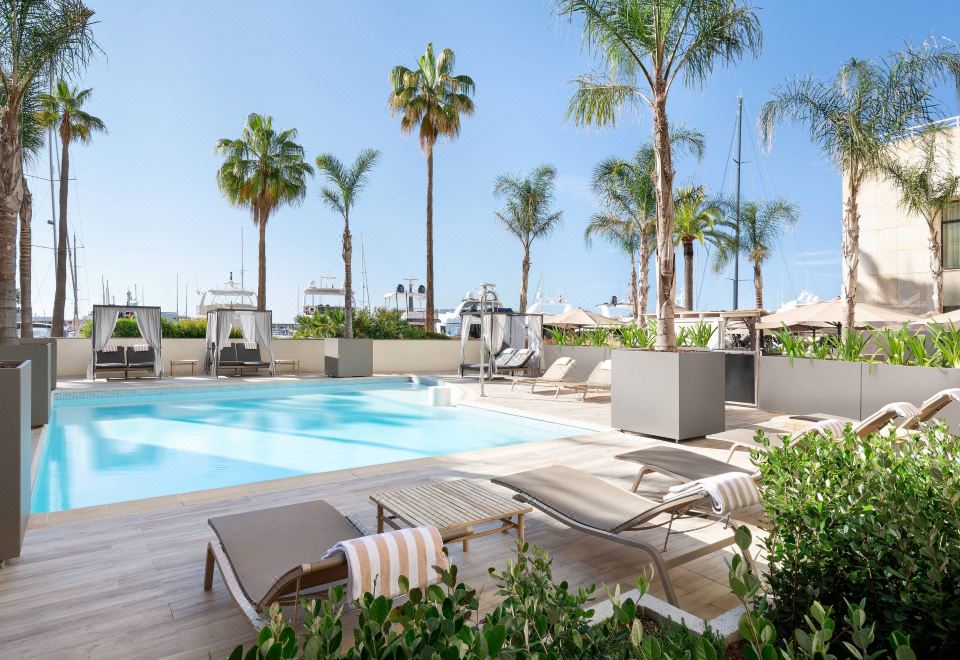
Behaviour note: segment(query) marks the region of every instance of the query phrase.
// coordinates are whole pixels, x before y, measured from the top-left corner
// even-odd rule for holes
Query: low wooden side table
[[[277,375],[281,375],[281,366],[285,365],[290,367],[290,374],[299,374],[300,369],[299,360],[293,359],[275,359],[276,371]]]
[[[175,378],[175,368],[178,366],[190,366],[190,376],[195,376],[198,360],[194,359],[185,359],[183,360],[170,360],[170,376]]]
[[[463,551],[469,551],[469,540],[515,529],[520,540],[524,539],[524,516],[533,509],[469,480],[453,480],[374,494],[369,497],[377,506],[377,531],[383,533],[386,524],[395,529],[400,529],[399,522],[409,526],[433,526],[442,532],[486,526],[484,529],[475,530],[463,538]],[[488,528],[486,524],[500,522],[499,526]]]

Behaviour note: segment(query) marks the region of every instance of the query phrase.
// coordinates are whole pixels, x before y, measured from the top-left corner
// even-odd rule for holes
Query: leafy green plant
[[[808,356],[815,359],[822,359],[820,360],[832,359],[833,346],[829,338],[819,338],[821,339],[812,340],[805,344],[806,346]]]
[[[553,343],[560,346],[564,346],[569,343],[568,334],[564,328],[551,327],[547,329],[549,337]]]
[[[569,337],[569,345],[576,346],[584,346],[588,344],[588,336],[582,331],[578,331],[576,332],[572,332]]]
[[[774,331],[773,334],[780,345],[781,351],[784,356],[793,359],[801,358],[807,356],[807,346],[802,337],[794,333],[784,324],[781,330]]]
[[[905,325],[898,329],[885,328],[873,331],[873,336],[888,365],[908,365],[912,363],[909,345],[910,331]]]
[[[951,322],[947,326],[932,323],[927,325],[932,343],[938,357],[937,364],[944,368],[960,368],[960,330]]]
[[[206,319],[182,319],[171,321],[161,317],[161,337],[166,338],[195,338],[204,339],[206,335]],[[118,319],[112,336],[116,338],[137,338],[141,337],[135,318],[123,317]],[[92,331],[92,321],[86,321],[80,326],[79,335],[85,338],[90,338]],[[234,328],[231,332],[230,338],[242,338],[242,334],[239,328]]]
[[[700,321],[693,325],[684,325],[678,328],[677,333],[677,342],[678,346],[688,347],[705,348],[709,347],[710,342],[717,329],[714,325],[704,321]]]
[[[814,601],[841,612],[849,602],[867,601],[877,614],[876,635],[887,639],[895,630],[908,634],[917,648],[930,656],[945,653],[960,644],[960,601],[957,597],[960,580],[960,437],[952,435],[939,421],[912,433],[906,441],[893,430],[872,434],[861,441],[849,428],[840,441],[812,434],[798,447],[769,446],[754,457],[760,471],[761,503],[772,524],[765,542],[769,569],[767,583],[776,618],[783,630],[803,625]],[[759,443],[770,445],[763,433],[758,434]]]
[[[864,350],[870,336],[856,331],[847,331],[838,336],[836,335],[831,336],[832,348],[836,360],[851,362],[856,362],[871,361],[864,354]]]
[[[621,346],[629,348],[633,348],[652,349],[655,343],[656,337],[655,320],[651,319],[644,324],[639,326],[634,322],[619,327],[617,332]]]
[[[354,309],[353,314],[353,332],[355,337],[373,339],[450,339],[446,335],[428,332],[420,327],[412,325],[403,319],[401,314],[398,310],[377,309],[372,312],[362,309]],[[345,330],[345,314],[343,309],[332,309],[296,317],[297,328],[293,338],[302,339],[317,339],[343,337]]]
[[[588,331],[584,331],[583,333],[587,341],[587,345],[598,347],[604,347],[609,346],[611,335],[611,331],[607,328],[599,326]]]

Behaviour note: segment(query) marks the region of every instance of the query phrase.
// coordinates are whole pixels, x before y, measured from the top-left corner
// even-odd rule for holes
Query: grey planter
[[[796,414],[824,413],[857,419],[861,418],[861,379],[862,363],[802,358],[793,359],[776,356],[762,356],[760,363],[758,408],[766,411]]]
[[[610,347],[544,345],[543,361],[540,366],[542,371],[546,369],[559,357],[570,357],[576,360],[576,364],[568,376],[568,380],[577,382],[585,380],[599,363],[611,357],[611,351]]]
[[[627,349],[612,349],[612,426],[627,431],[676,440],[700,437],[725,430],[725,361],[723,353],[708,351],[687,351],[665,352]]]
[[[960,387],[960,369],[947,369],[943,370],[932,367],[904,366],[881,364],[862,364],[861,415],[869,415],[887,403],[905,401],[918,405],[924,400],[941,390],[953,387]],[[936,416],[946,421],[955,433],[960,425],[960,404],[955,402],[950,404]]]
[[[16,340],[20,343],[10,344],[0,344],[0,361],[20,361],[29,360],[31,364],[31,412],[30,423],[32,427],[38,427],[48,423],[50,411],[51,389],[51,348],[49,343],[41,342],[27,342],[27,340]]]
[[[57,361],[58,355],[57,349],[58,343],[56,338],[48,337],[40,337],[36,338],[27,338],[19,339],[20,343],[26,343],[47,344],[50,348],[50,391],[57,390],[58,369],[58,365]]]
[[[334,338],[324,340],[325,352],[325,372],[327,376],[336,378],[349,377],[364,377],[371,376],[373,372],[373,341],[369,339],[354,339]]]
[[[30,420],[31,378],[32,364],[27,361],[0,361],[0,399],[3,403],[3,414],[0,418],[0,562],[19,556],[29,516],[31,501],[31,441]]]

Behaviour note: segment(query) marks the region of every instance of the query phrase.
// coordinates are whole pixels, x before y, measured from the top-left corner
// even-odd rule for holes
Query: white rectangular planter
[[[601,362],[611,358],[611,349],[607,347],[587,346],[563,346],[552,344],[544,345],[543,358],[540,365],[541,371],[546,370],[558,357],[570,357],[576,360],[574,368],[568,375],[568,380],[578,382],[586,380],[596,366]]]
[[[325,372],[327,376],[336,378],[351,377],[364,377],[371,376],[373,372],[373,344],[371,339],[355,339],[334,338],[324,340],[325,350]]]
[[[861,410],[863,415],[869,415],[887,403],[905,401],[917,405],[940,390],[960,386],[960,369],[939,369],[934,367],[902,366],[882,364],[862,364],[862,378]],[[950,424],[951,429],[956,433],[960,424],[960,403],[953,402],[946,407],[936,416]]]
[[[0,418],[0,561],[19,557],[29,517],[31,498],[31,378],[32,366],[30,360],[22,361],[4,361],[0,368],[0,401],[3,405],[3,414]]]
[[[856,419],[861,418],[861,374],[863,363],[774,356],[762,356],[760,364],[758,407],[764,411],[797,414],[825,413]]]
[[[676,440],[700,437],[725,430],[725,362],[723,353],[707,351],[686,351],[666,352],[630,349],[612,349],[612,426],[627,431]]]

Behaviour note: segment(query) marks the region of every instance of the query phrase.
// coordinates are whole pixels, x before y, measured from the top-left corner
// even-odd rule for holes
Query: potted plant
[[[31,500],[31,376],[32,366],[30,360],[12,361],[0,361],[0,399],[3,403],[3,414],[0,418],[0,562],[19,556],[29,516]]]

